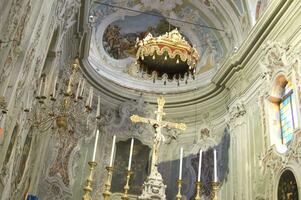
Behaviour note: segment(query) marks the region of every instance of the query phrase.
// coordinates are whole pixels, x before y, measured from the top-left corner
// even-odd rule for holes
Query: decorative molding
[[[243,125],[241,124],[246,123],[244,119],[243,118],[245,115],[247,111],[246,111],[244,103],[240,101],[237,101],[237,102],[231,105],[228,110],[229,110],[228,123],[229,127],[231,131],[237,127],[238,126]]]
[[[291,63],[289,60],[289,50],[290,48],[286,43],[277,41],[269,41],[264,45],[262,47],[264,57],[262,59],[260,64],[264,69],[264,74],[266,74],[268,80],[272,80],[276,73],[281,70],[284,70],[284,72],[287,72],[288,68],[289,68]]]

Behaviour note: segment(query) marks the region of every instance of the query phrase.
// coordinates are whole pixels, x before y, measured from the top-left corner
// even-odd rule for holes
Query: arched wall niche
[[[279,103],[281,100],[282,95],[285,87],[288,81],[288,79],[285,74],[281,73],[278,73],[273,81],[273,82],[270,94],[269,95],[269,101],[275,103]]]
[[[287,172],[291,173],[294,177],[296,181],[297,185],[297,189],[298,197],[300,197],[301,187],[301,167],[298,163],[294,161],[290,161],[287,165],[286,167],[281,170],[280,170],[275,179],[275,183],[276,187],[274,187],[272,195],[273,195],[273,199],[279,200],[280,200],[284,200],[280,198],[280,199],[278,197],[278,193],[281,188],[278,187],[280,186],[279,184],[281,180],[283,175]],[[291,199],[294,200],[296,199]]]
[[[264,53],[260,63],[263,70],[263,82],[261,91],[264,101],[261,105],[263,108],[262,116],[264,129],[264,133],[268,139],[267,142],[267,148],[269,149],[274,146],[277,153],[283,153],[287,152],[289,144],[288,140],[284,140],[281,134],[281,129],[285,130],[284,126],[281,125],[280,115],[285,117],[288,113],[280,114],[280,103],[283,103],[285,99],[289,95],[283,92],[291,90],[292,94],[291,97],[292,101],[291,101],[293,117],[293,134],[295,135],[296,131],[299,130],[300,124],[300,119],[299,90],[299,74],[300,68],[298,60],[299,60],[298,55],[291,52],[293,48],[289,48],[285,42],[281,41],[269,41],[264,45],[262,47]],[[285,89],[288,83],[289,88]],[[287,130],[283,133],[287,134]]]
[[[280,108],[280,104],[285,91],[285,88],[288,83],[289,82],[293,82],[291,75],[287,74],[282,71],[277,72],[272,80],[272,83],[267,99],[268,123],[270,142],[271,145],[275,145],[276,149],[279,153],[285,153],[289,147],[285,144],[283,144],[282,139],[281,127]],[[292,100],[292,106],[295,106],[294,110],[298,111],[297,110],[297,102],[294,97]],[[299,127],[298,123],[294,126],[294,130],[298,128]],[[293,87],[292,91],[295,93],[298,91]],[[298,119],[298,116],[295,117]],[[299,120],[295,120],[293,121],[297,121]],[[295,97],[297,96],[296,94]]]
[[[131,184],[130,193],[136,195],[140,195],[141,186],[145,180],[149,172],[150,162],[150,156],[151,148],[144,144],[138,139],[134,137],[133,156],[132,158],[131,169],[136,172],[131,176]],[[124,178],[125,171],[128,166],[128,161],[130,150],[131,138],[127,138],[126,140],[120,140],[116,142],[115,154],[114,167],[114,173],[112,179],[115,183],[112,187],[112,193],[122,193],[123,191],[125,176]]]

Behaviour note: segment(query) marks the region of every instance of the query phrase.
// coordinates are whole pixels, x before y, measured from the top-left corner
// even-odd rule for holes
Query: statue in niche
[[[7,165],[11,157],[12,152],[14,147],[16,143],[16,139],[18,134],[18,130],[19,128],[18,124],[14,127],[10,140],[10,144],[9,142],[8,148],[6,152],[0,175],[2,183],[3,185],[3,180],[2,180],[7,174]]]
[[[131,185],[129,193],[136,195],[141,195],[141,187],[146,178],[148,174],[149,168],[150,148],[139,141],[139,140],[135,139],[133,150],[132,166],[131,170],[134,172],[131,178],[130,183]],[[117,143],[116,148],[116,153],[114,166],[115,168],[113,175],[112,182],[112,193],[122,193],[125,182],[125,170],[127,169],[131,139],[126,140],[128,141],[121,141]]]
[[[48,173],[49,177],[53,177],[59,174],[61,178],[66,187],[70,187],[70,179],[68,169],[69,160],[72,152],[76,146],[78,141],[78,140],[74,135],[73,131],[67,131],[65,136],[59,138],[58,146],[57,155],[53,163],[52,163]]]
[[[227,129],[225,129],[224,134],[219,144],[215,147],[217,151],[217,173],[219,182],[223,182],[226,181],[229,168],[228,164],[229,160],[228,153],[230,145],[230,136]],[[211,183],[214,178],[213,172],[214,166],[213,149],[215,148],[210,148],[203,152],[202,158],[201,181],[203,184],[203,194],[207,196],[209,196],[211,192]],[[191,165],[193,168],[196,175],[198,172],[199,154],[196,154],[191,160]],[[203,130],[205,135],[209,134],[209,130],[207,131]]]

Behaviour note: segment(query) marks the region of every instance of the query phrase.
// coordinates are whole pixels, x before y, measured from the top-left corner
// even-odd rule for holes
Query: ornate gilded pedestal
[[[212,188],[211,199],[214,200],[218,200],[218,192],[220,185],[220,183],[218,182],[212,182]]]
[[[198,181],[194,184],[196,184],[196,193],[195,200],[201,200],[201,189],[202,185],[200,181],[199,183]]]
[[[91,193],[93,189],[92,188],[93,176],[93,172],[95,168],[97,165],[97,163],[92,161],[90,161],[89,163],[88,161],[89,167],[90,172],[88,177],[86,181],[86,184],[83,190],[84,190],[84,194],[82,198],[82,200],[92,200],[92,198],[90,194]]]
[[[129,184],[130,178],[133,173],[132,171],[128,170],[126,172],[126,183],[124,187],[124,192],[121,198],[123,200],[127,200],[129,199],[128,192],[130,188]]]
[[[182,198],[181,192],[182,186],[182,180],[178,180],[177,182],[178,192],[176,196],[176,200],[181,200]]]
[[[111,184],[113,172],[113,167],[106,167],[107,173],[108,171],[107,178],[107,179],[105,183],[105,188],[103,194],[104,200],[109,200],[111,195],[110,188],[111,190]]]

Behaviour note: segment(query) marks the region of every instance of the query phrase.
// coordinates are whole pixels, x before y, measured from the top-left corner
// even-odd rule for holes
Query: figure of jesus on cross
[[[183,123],[176,123],[164,121],[162,119],[165,114],[163,111],[164,103],[165,105],[165,100],[162,96],[157,99],[158,105],[158,109],[155,113],[156,115],[156,119],[146,118],[141,117],[137,115],[132,115],[130,119],[133,123],[137,123],[140,122],[149,124],[153,126],[155,130],[152,152],[151,168],[151,172],[152,172],[157,169],[158,161],[158,152],[161,141],[165,141],[164,135],[161,133],[162,128],[167,128],[169,129],[174,128],[182,130],[186,130],[186,125]]]

